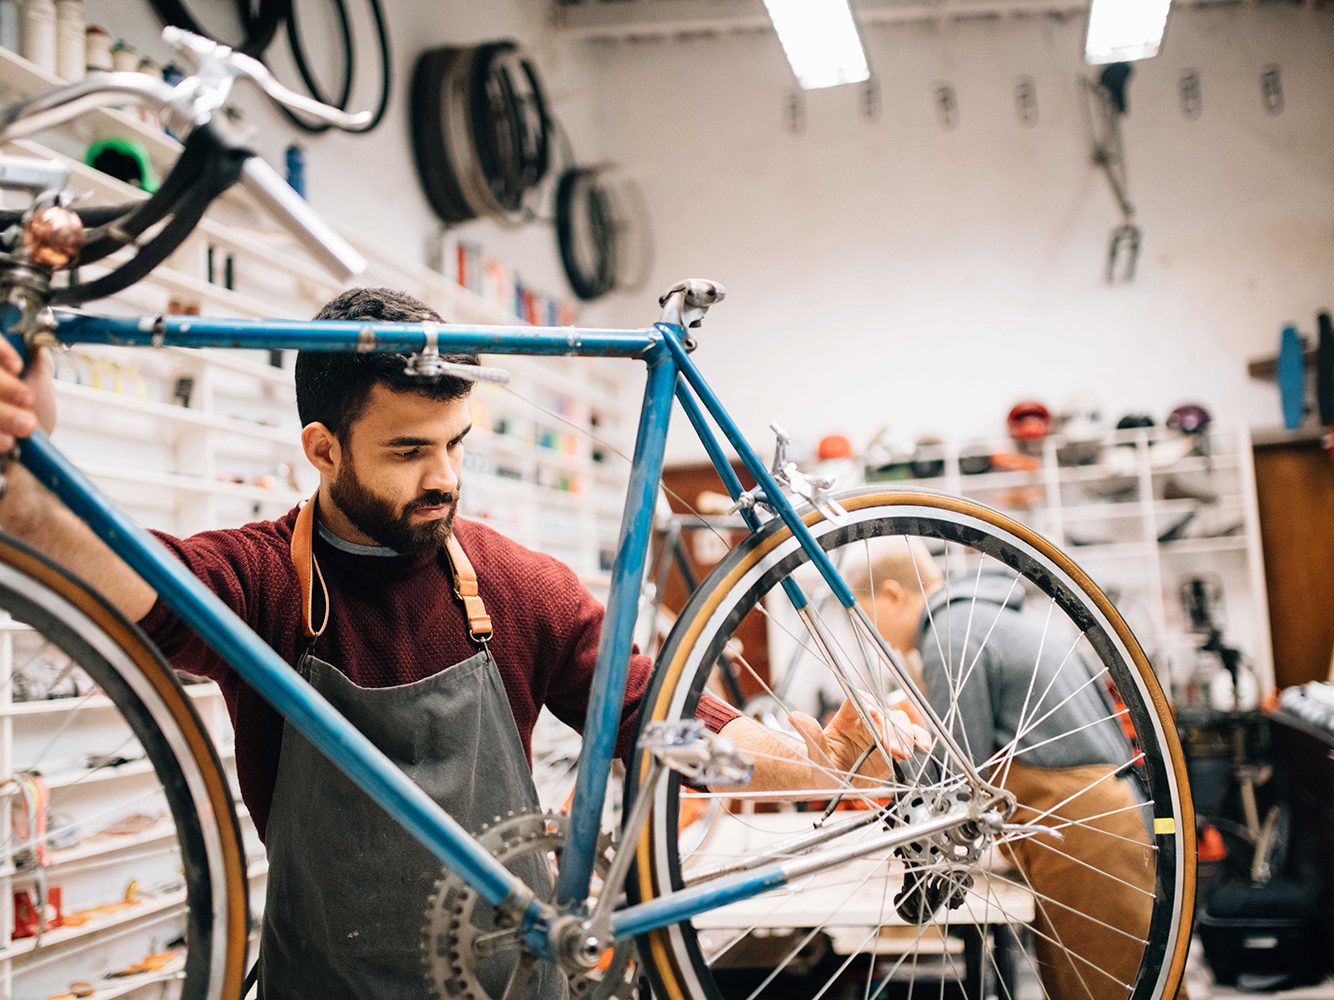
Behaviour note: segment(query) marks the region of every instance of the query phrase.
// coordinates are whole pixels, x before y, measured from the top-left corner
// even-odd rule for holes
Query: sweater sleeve
[[[250,625],[252,602],[249,595],[255,576],[251,547],[236,529],[204,532],[182,539],[157,531],[152,532],[177,558],[235,613]],[[221,681],[227,670],[225,663],[186,625],[171,611],[160,596],[138,624],[176,669]]]
[[[561,662],[554,669],[545,704],[559,719],[582,733],[588,712],[598,644],[605,615],[603,607],[582,585],[572,571],[566,570],[569,576],[569,592],[573,595],[566,625],[566,639]],[[630,659],[628,682],[617,735],[616,754],[627,762],[633,750],[642,704],[651,676],[653,665],[651,658],[639,653],[636,646]],[[715,732],[740,715],[736,709],[705,693],[694,714]]]

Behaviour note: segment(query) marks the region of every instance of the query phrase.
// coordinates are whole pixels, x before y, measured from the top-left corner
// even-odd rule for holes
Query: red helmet
[[[854,450],[852,444],[846,436],[839,434],[832,434],[821,437],[817,447],[817,458],[821,461],[854,457]]]
[[[1030,400],[1026,400],[1015,404],[1010,411],[1007,420],[1010,436],[1016,440],[1034,440],[1046,436],[1050,428],[1051,418],[1049,411],[1042,403]]]

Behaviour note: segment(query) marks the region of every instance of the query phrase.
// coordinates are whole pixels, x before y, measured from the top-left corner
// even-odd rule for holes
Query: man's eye
[[[417,457],[420,452],[420,448],[413,448],[402,451],[394,452],[397,458],[405,460],[411,459]]]

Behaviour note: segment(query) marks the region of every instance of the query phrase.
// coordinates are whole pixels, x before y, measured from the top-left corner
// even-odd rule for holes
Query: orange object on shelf
[[[1212,825],[1206,825],[1201,833],[1198,844],[1197,852],[1198,860],[1202,862],[1221,862],[1227,857],[1227,849],[1218,829]]]

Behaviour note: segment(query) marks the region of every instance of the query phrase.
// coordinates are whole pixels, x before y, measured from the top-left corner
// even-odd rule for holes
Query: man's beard
[[[429,491],[398,509],[389,501],[373,493],[357,478],[350,461],[345,463],[330,486],[330,493],[333,500],[355,527],[381,545],[390,548],[403,555],[415,556],[441,546],[450,535],[458,500],[458,492]],[[412,516],[418,509],[444,505],[448,507],[444,517],[422,523],[412,523]]]

